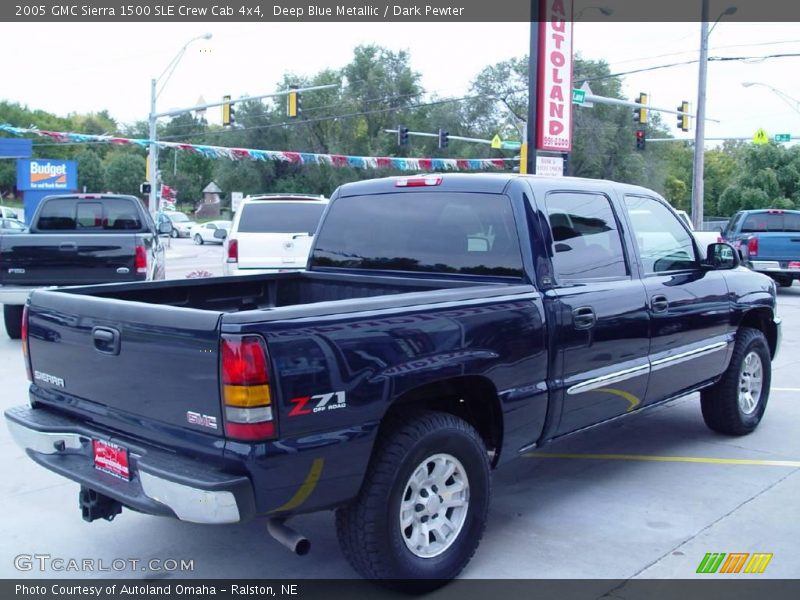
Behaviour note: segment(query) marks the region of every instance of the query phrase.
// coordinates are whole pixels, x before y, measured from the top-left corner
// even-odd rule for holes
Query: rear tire
[[[200,234],[195,234],[194,239],[195,244],[198,245],[203,245],[204,241]]]
[[[728,435],[744,435],[754,431],[762,419],[768,401],[771,379],[771,357],[767,342],[762,331],[750,328],[741,328],[737,334],[734,350],[729,366],[718,383],[701,392],[701,405],[703,417],[708,427],[717,432]]]
[[[350,504],[336,511],[336,526],[340,545],[346,558],[360,575],[390,587],[419,592],[436,589],[458,575],[476,551],[485,528],[491,489],[488,456],[484,442],[472,426],[451,414],[436,412],[420,412],[396,418],[378,441],[359,496]]]
[[[775,276],[773,277],[779,287],[791,287],[794,279],[790,276]]]
[[[18,305],[4,305],[4,324],[9,338],[17,340],[21,338],[22,330],[22,319],[24,306]]]

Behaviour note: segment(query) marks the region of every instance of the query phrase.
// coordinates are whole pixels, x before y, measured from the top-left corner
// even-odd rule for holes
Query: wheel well
[[[393,402],[382,421],[379,436],[394,413],[418,410],[432,410],[450,413],[464,420],[475,428],[484,441],[491,456],[492,464],[496,464],[502,443],[503,429],[502,413],[496,389],[490,380],[479,376],[465,376],[431,383],[415,388],[404,393]]]
[[[777,329],[774,322],[772,311],[768,308],[757,308],[747,312],[740,323],[740,327],[748,327],[760,330],[766,337],[770,351],[771,356],[774,356],[777,349]]]

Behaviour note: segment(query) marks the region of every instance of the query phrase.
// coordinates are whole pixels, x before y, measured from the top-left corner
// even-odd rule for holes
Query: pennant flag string
[[[354,156],[335,154],[323,154],[225,147],[161,141],[155,142],[159,148],[180,150],[213,159],[277,161],[303,165],[311,164],[362,169],[392,169],[404,171],[433,171],[502,170],[506,168],[506,163],[517,163],[519,158],[470,159],[383,157]],[[5,124],[0,124],[0,131],[17,136],[34,135],[48,138],[58,143],[106,143],[116,145],[129,145],[146,148],[152,143],[147,139],[124,138],[113,136],[48,131],[35,128],[20,128]]]

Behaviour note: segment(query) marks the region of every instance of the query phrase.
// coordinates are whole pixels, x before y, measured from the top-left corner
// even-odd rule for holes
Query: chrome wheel
[[[763,384],[763,365],[760,357],[755,351],[751,351],[746,356],[740,369],[738,400],[739,407],[743,414],[748,415],[752,414],[756,409],[762,394]]]
[[[469,502],[469,481],[462,463],[452,455],[440,453],[427,458],[414,470],[407,483],[401,501],[399,519],[402,537],[409,550],[416,556],[422,558],[432,558],[446,551],[454,542],[463,528],[468,510]]]

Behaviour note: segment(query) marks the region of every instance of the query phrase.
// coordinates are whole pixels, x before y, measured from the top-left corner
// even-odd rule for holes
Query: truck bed
[[[201,279],[160,281],[133,285],[104,285],[67,288],[60,292],[125,301],[230,313],[254,310],[264,310],[334,301],[451,289],[488,285],[493,288],[499,284],[488,282],[464,281],[442,278],[421,279],[404,277],[328,274],[317,272],[298,272],[292,273],[246,276],[234,278],[222,277]]]

